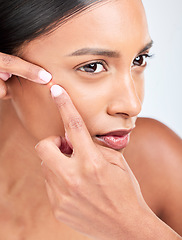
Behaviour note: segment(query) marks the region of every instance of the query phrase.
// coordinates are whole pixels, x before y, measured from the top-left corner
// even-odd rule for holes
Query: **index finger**
[[[53,85],[51,88],[51,93],[57,105],[63,121],[66,132],[71,143],[73,147],[74,153],[85,154],[90,152],[93,153],[93,152],[96,148],[88,131],[84,122],[82,118],[73,104],[69,96],[63,88],[58,85]]]
[[[43,84],[47,84],[52,78],[51,74],[42,68],[38,66],[28,62],[18,57],[6,54],[0,52],[0,72],[3,73],[7,73],[12,74],[17,76],[22,77],[29,80],[34,82]]]

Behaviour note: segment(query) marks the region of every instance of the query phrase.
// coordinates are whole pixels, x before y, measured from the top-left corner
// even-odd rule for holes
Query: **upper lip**
[[[98,137],[105,136],[124,136],[130,133],[133,129],[133,128],[129,129],[123,129],[109,132],[104,134],[99,135],[95,135]]]

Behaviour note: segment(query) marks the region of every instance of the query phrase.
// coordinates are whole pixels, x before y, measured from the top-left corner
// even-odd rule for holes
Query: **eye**
[[[106,71],[106,69],[103,63],[101,62],[92,62],[94,63],[90,63],[78,68],[77,70],[88,73],[96,74],[94,73],[100,73],[104,71]]]
[[[143,54],[138,56],[133,60],[132,67],[135,66],[145,67],[147,64],[147,58],[149,58],[153,56],[148,54],[147,54]]]

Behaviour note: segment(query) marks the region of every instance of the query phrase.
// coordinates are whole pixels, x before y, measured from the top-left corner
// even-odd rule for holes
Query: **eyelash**
[[[84,65],[76,69],[82,72],[85,72],[91,74],[97,74],[102,72],[107,71],[107,67],[105,62],[103,61],[94,61],[96,62],[92,62]],[[97,69],[99,64],[103,69],[104,70],[100,70],[100,71]],[[89,67],[90,69],[92,71],[89,71]],[[94,71],[98,70],[97,71],[97,72]],[[95,67],[96,65],[96,69]],[[85,67],[85,71],[84,69]]]
[[[85,72],[89,74],[99,74],[99,73],[107,71],[107,67],[105,62],[103,61],[94,61],[96,62],[92,62],[84,65],[76,69],[77,70],[83,72]],[[146,59],[149,58],[150,58],[154,55],[151,55],[147,53],[146,54],[142,54],[138,56],[134,59],[132,64],[131,67],[135,67],[133,66],[140,67],[145,67],[147,64]],[[139,62],[139,64],[134,64],[134,62],[135,60],[140,61],[141,57],[142,57],[144,61],[145,60],[144,64]],[[98,65],[102,66],[100,66],[98,70]],[[101,69],[101,67],[103,68],[103,70],[99,70]],[[138,60],[136,59],[139,58]]]
[[[136,66],[137,68],[137,66],[140,67],[145,67],[147,64],[146,60],[149,58],[150,58],[154,55],[147,53],[143,54],[141,54],[134,59],[131,66],[132,67]],[[141,57],[145,60],[143,65],[143,63],[139,64],[141,63],[134,65],[134,62],[137,58],[141,58]],[[139,61],[141,59],[137,60]]]

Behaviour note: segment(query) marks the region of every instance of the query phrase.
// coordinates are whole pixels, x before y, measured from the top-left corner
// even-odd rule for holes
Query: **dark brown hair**
[[[11,54],[15,53],[15,50],[19,48],[24,42],[30,41],[34,39],[43,34],[49,33],[49,32],[54,30],[56,27],[65,22],[71,17],[77,14],[95,4],[105,0],[6,0],[0,0],[0,52]]]

